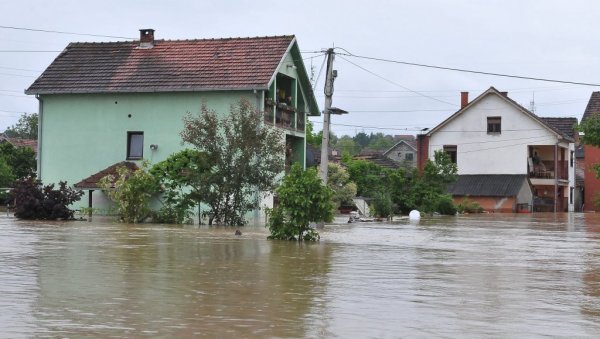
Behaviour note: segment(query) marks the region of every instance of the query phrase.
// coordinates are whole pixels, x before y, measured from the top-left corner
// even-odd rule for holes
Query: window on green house
[[[137,132],[127,132],[127,160],[139,160],[143,158],[143,143],[144,137],[143,132],[135,131]]]

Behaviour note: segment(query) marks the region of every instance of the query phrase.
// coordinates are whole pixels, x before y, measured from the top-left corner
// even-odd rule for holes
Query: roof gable
[[[26,94],[90,93],[185,91],[266,89],[285,55],[290,49],[295,40],[294,36],[275,36],[269,37],[189,40],[155,40],[152,48],[139,48],[139,41],[99,43],[71,43],[64,50],[26,91]]]
[[[397,148],[402,144],[406,144],[408,146],[415,152],[417,151],[416,145],[416,141],[409,142],[405,140],[401,140],[395,144],[390,148],[383,153],[384,156],[386,156]]]
[[[593,92],[591,95],[581,120],[583,122],[588,119],[594,116],[600,116],[600,92]]]
[[[489,95],[494,95],[502,99],[502,100],[533,120],[559,138],[566,139],[570,141],[574,141],[573,138],[547,123],[535,114],[522,106],[492,86],[490,88],[481,94],[462,108],[453,114],[445,120],[429,131],[426,135],[430,136],[458,117],[465,112],[471,109],[475,105]]]

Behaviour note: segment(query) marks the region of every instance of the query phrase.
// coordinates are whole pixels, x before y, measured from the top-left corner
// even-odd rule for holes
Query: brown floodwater
[[[43,222],[20,221],[0,215],[0,337],[201,337],[359,337],[363,338],[430,337],[529,337],[545,336],[594,337],[600,335],[600,214],[543,214],[525,215],[497,214],[429,218],[413,224],[407,220],[390,223],[364,223],[329,225],[322,231],[320,243],[308,244],[266,240],[267,231],[260,227],[244,227],[242,236],[234,236],[234,229],[159,225],[124,225],[109,221]]]

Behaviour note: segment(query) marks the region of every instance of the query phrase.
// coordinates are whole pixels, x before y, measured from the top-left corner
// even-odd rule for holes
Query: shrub
[[[457,211],[462,214],[463,213],[481,213],[483,212],[483,208],[476,202],[469,199],[469,198],[465,197],[456,207],[457,207]]]
[[[73,219],[74,211],[67,207],[74,202],[79,200],[84,193],[81,191],[77,191],[67,186],[67,183],[60,181],[58,189],[54,189],[54,183],[43,187],[41,182],[33,177],[28,177],[17,181],[14,188],[10,191],[10,199],[15,202],[15,217],[22,219],[37,219],[52,220],[61,219],[66,220]]]
[[[443,215],[455,215],[457,211],[457,209],[453,203],[452,198],[448,195],[440,195],[439,198],[437,205],[437,212]]]
[[[310,222],[330,221],[333,217],[333,204],[331,199],[333,194],[332,190],[325,186],[317,175],[315,169],[304,170],[297,164],[292,166],[290,173],[283,180],[282,184],[277,190],[279,201],[279,205],[268,212],[269,218],[267,225],[271,234],[268,238],[273,239],[307,241],[315,241],[319,240],[319,235],[317,231],[310,227]]]
[[[150,215],[150,208],[149,206],[152,196],[158,193],[159,187],[154,177],[146,171],[147,163],[144,163],[141,169],[133,171],[124,166],[117,168],[117,176],[109,175],[100,180],[100,187],[104,189],[111,200],[116,203],[116,209],[123,222],[130,223],[134,223],[141,222]]]

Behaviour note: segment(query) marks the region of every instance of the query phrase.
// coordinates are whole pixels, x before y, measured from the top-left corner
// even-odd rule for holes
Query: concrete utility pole
[[[328,60],[327,61],[326,77],[324,90],[325,98],[325,104],[323,113],[324,115],[324,120],[322,132],[321,160],[319,173],[321,178],[325,185],[327,184],[328,174],[328,151],[329,139],[331,104],[332,106],[332,97],[334,89],[333,83],[335,78],[333,67],[333,63],[335,54],[333,48],[329,48],[327,51]]]

